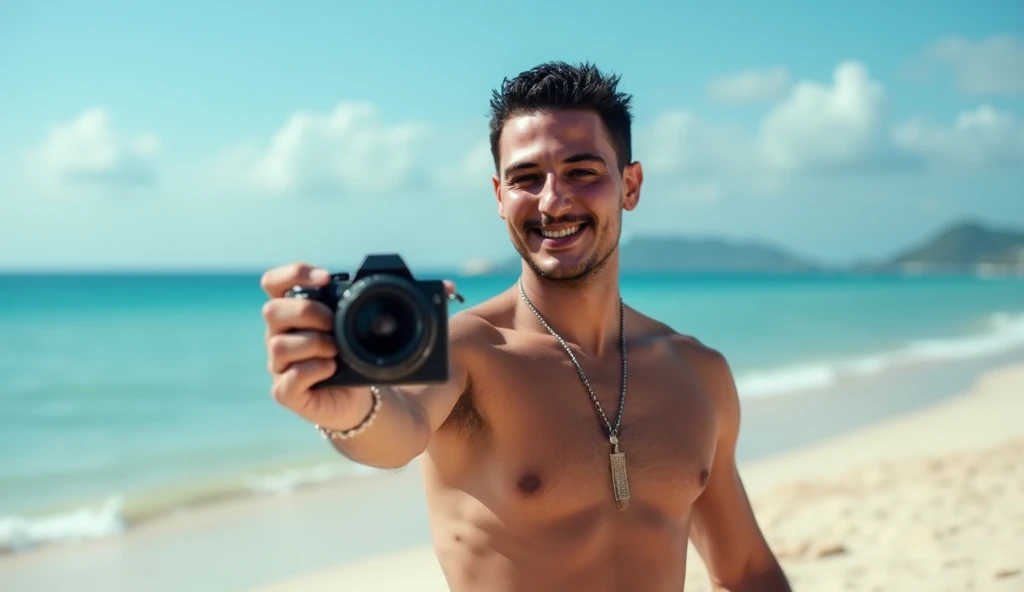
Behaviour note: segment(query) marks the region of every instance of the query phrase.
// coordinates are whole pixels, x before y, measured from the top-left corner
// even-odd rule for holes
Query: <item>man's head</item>
[[[579,281],[601,268],[616,251],[621,231],[622,211],[636,207],[642,182],[641,165],[632,162],[630,96],[618,91],[619,76],[606,76],[589,63],[577,66],[556,62],[541,65],[503,82],[501,89],[493,92],[490,133],[491,148],[496,168],[494,186],[501,217],[506,221],[513,244],[522,257],[541,277],[561,281]]]

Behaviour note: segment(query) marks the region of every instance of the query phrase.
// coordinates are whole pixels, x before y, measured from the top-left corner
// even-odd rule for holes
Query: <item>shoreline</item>
[[[895,416],[805,447],[740,464],[741,474],[762,528],[795,590],[834,591],[856,589],[892,589],[965,590],[1007,591],[1024,589],[1024,425],[1018,420],[1024,413],[1024,361],[1017,360],[980,374],[966,391],[917,411]],[[324,592],[344,586],[348,590],[416,589],[423,592],[448,591],[430,545],[419,545],[256,587],[247,592]],[[688,555],[686,592],[710,592],[706,569],[691,542]],[[988,469],[991,484],[984,494],[965,484],[968,502],[963,503],[957,486]],[[997,524],[1008,518],[990,505],[994,501],[1004,504],[1014,523],[1000,529]],[[962,542],[954,539],[960,531],[975,535]],[[933,508],[953,497],[953,508]],[[916,481],[899,483],[901,473]],[[878,502],[870,498],[888,495],[889,499]],[[955,541],[943,546],[943,536]],[[971,495],[980,500],[971,508]],[[861,524],[874,517],[874,525]]]
[[[793,449],[899,412],[907,412],[951,394],[949,384],[969,385],[965,378],[1003,361],[1011,361],[1024,352],[1024,313],[991,312],[964,333],[917,337],[898,345],[855,354],[811,356],[780,365],[735,369],[737,385],[744,403],[746,423],[738,454],[742,462]],[[4,511],[0,512],[0,561],[7,556],[34,552],[38,549],[78,540],[122,535],[152,521],[214,503],[231,503],[262,495],[288,495],[328,484],[354,481],[376,472],[344,461],[309,440],[295,442],[304,451],[271,460],[261,460],[257,454],[233,467],[172,467],[183,475],[174,481],[154,480],[150,474],[136,476],[137,484],[89,482],[81,486],[81,495],[60,495],[65,485],[54,477],[44,491],[57,494],[38,505],[30,499],[31,489],[4,499]],[[903,393],[889,401],[877,400],[865,405],[861,392],[872,398],[872,384],[890,385],[909,377]],[[795,408],[819,414],[823,421],[794,423],[788,420]],[[923,386],[921,376],[930,373],[946,375],[946,379]],[[833,407],[839,404],[845,411],[836,418]],[[302,438],[290,433],[283,438]]]
[[[347,462],[328,451],[291,462],[276,462],[242,467],[224,473],[164,484],[35,507],[17,514],[0,515],[0,562],[6,557],[27,555],[65,544],[121,536],[136,529],[178,514],[203,508],[265,497],[280,497],[317,488],[353,482],[388,473]],[[3,540],[4,528],[29,531],[57,530],[58,524],[76,521],[79,527],[78,538],[32,541],[20,546]]]
[[[15,514],[0,514],[0,561],[40,552],[51,547],[125,535],[176,514],[195,511],[207,506],[245,502],[252,499],[295,495],[321,487],[342,487],[366,478],[389,473],[352,464],[329,451],[320,450],[289,461],[273,461],[249,465],[203,477],[30,508]],[[845,432],[900,413],[911,412],[944,399],[968,388],[974,376],[991,368],[1016,361],[1024,355],[1024,348],[1017,347],[997,354],[957,360],[946,364],[922,362],[891,367],[881,373],[842,378],[835,383],[782,394],[743,396],[744,425],[737,453],[741,463],[800,448],[831,437],[836,432]],[[817,415],[819,422],[791,422],[793,413]],[[889,393],[900,395],[884,401]]]
[[[71,582],[88,582],[97,589],[117,588],[122,582],[138,582],[149,590],[179,589],[196,583],[176,566],[184,564],[206,565],[203,583],[219,590],[248,590],[278,582],[294,584],[340,573],[413,574],[440,574],[434,563],[417,462],[399,471],[367,475],[301,488],[286,495],[256,495],[220,500],[154,519],[115,537],[83,542],[48,546],[15,555],[0,555],[0,582],[10,582],[14,590],[64,588]],[[1024,392],[1024,358],[1018,354],[962,367],[964,389],[939,374],[938,382],[969,395],[931,392],[939,386],[908,369],[905,379],[919,391],[931,391],[907,411],[840,430],[841,434],[782,449],[739,462],[751,497],[763,495],[767,487],[799,479],[821,479],[845,465],[834,461],[840,453],[869,465],[891,449],[893,429],[920,433],[928,425],[949,427],[950,408],[966,421],[965,437],[943,439],[945,449],[931,443],[934,438],[894,440],[904,453],[959,450],[979,438],[1024,431],[1011,423],[1024,409],[1018,398],[1016,410],[979,406],[979,401],[991,400],[992,381],[1007,373],[1015,377],[1018,392]],[[816,398],[834,402],[839,395],[826,388],[826,397],[814,392],[745,401],[745,422],[766,429],[775,422],[765,416],[771,407],[784,419],[794,406],[803,405]],[[900,392],[900,377],[879,377],[853,387],[851,393],[886,390],[879,385],[892,380]],[[346,536],[349,531],[359,532],[357,537]]]

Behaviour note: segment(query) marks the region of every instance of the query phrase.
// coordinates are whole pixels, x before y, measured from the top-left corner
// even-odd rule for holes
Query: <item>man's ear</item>
[[[499,178],[496,174],[492,176],[492,181],[495,197],[497,202],[499,217],[504,220],[506,216],[505,215],[503,207],[503,202],[501,192],[501,183]]]
[[[630,211],[636,208],[639,202],[643,180],[643,170],[640,162],[636,161],[624,167],[623,176],[624,188],[623,207],[626,211]]]

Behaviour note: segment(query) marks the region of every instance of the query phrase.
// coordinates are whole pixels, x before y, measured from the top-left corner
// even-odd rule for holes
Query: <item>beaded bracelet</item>
[[[364,419],[356,426],[347,430],[335,430],[316,425],[316,429],[324,439],[333,439],[344,440],[349,439],[361,433],[372,425],[382,404],[382,397],[378,388],[371,385],[370,390],[374,398],[374,403],[370,411]]]

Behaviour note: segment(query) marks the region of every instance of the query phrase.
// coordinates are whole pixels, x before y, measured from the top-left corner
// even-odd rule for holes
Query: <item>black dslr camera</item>
[[[396,254],[368,255],[352,279],[348,273],[332,274],[329,283],[319,288],[294,287],[286,293],[286,297],[312,299],[327,305],[334,313],[333,337],[338,348],[337,368],[334,374],[314,387],[442,383],[449,379],[448,319],[448,294],[442,280],[416,280],[400,256]]]

